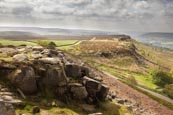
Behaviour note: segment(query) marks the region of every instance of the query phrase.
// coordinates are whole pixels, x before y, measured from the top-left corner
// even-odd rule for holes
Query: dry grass
[[[91,53],[106,52],[116,52],[118,50],[125,49],[123,48],[127,45],[126,44],[125,42],[119,42],[112,40],[89,40],[91,41],[86,41],[82,42],[79,46],[76,47],[76,49],[81,51],[83,53]]]

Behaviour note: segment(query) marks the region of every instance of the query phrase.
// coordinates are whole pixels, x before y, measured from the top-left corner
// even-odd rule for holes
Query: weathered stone
[[[61,86],[63,87],[57,87],[56,90],[56,96],[57,94],[58,98],[62,98],[60,97],[64,98],[63,97],[67,91],[67,87],[65,86]]]
[[[26,66],[25,66],[20,69],[15,70],[15,71],[10,74],[9,79],[16,87],[20,89],[26,94],[32,94],[36,92],[37,92],[37,88],[35,76],[35,73],[32,67]]]
[[[43,49],[43,47],[41,46],[34,46],[32,47],[33,51],[42,51]]]
[[[83,83],[84,83],[88,93],[90,96],[96,96],[96,94],[99,90],[100,92],[101,87],[101,83],[97,81],[87,77],[84,77],[83,79]]]
[[[30,58],[34,59],[38,59],[42,57],[42,55],[40,54],[32,54],[31,53]]]
[[[19,52],[24,52],[25,50],[25,48],[21,48],[17,49]]]
[[[69,77],[77,78],[81,78],[85,76],[88,76],[89,74],[89,69],[85,67],[74,64],[66,64],[65,67],[66,75]]]
[[[58,64],[62,61],[58,58],[41,58],[37,61],[39,61],[46,64]]]
[[[2,99],[5,101],[9,101],[13,100],[13,97],[12,96],[8,96],[4,95],[3,97],[2,95]]]
[[[38,106],[34,106],[32,110],[32,112],[33,114],[40,113],[40,108]]]
[[[97,96],[99,100],[105,100],[105,99],[108,94],[109,90],[108,86],[102,84],[101,87],[100,91],[98,93],[97,91]]]
[[[50,49],[44,49],[41,53],[42,55],[46,55],[46,56],[50,55]]]
[[[72,92],[72,96],[74,99],[81,100],[86,99],[88,95],[86,88],[83,86],[81,85],[83,84],[74,83],[72,84],[70,84],[70,91]]]
[[[1,91],[2,92],[8,92],[10,90],[7,88],[1,88],[0,92]]]
[[[0,48],[0,54],[7,55],[8,56],[12,56],[17,54],[19,52],[14,48]]]
[[[63,70],[61,69],[63,68],[53,67],[49,69],[48,69],[45,77],[43,77],[42,81],[43,79],[43,83],[45,86],[52,87],[63,86],[67,84],[67,79],[65,74]]]
[[[25,54],[17,54],[13,56],[13,59],[14,61],[23,62],[28,60],[28,56]]]
[[[117,103],[122,104],[124,104],[125,101],[122,99],[117,99]]]

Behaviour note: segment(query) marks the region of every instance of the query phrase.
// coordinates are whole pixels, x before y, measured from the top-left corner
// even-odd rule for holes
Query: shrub
[[[1,48],[3,46],[1,42],[0,45]]]
[[[39,44],[41,46],[48,46],[49,42],[47,41],[41,40],[37,40],[37,44]]]
[[[54,49],[56,46],[57,45],[53,42],[49,42],[48,47],[49,48]]]
[[[153,71],[151,75],[152,75],[153,80],[155,84],[161,87],[163,87],[168,84],[172,84],[173,82],[173,78],[170,73],[163,71],[158,70],[160,71]]]
[[[134,86],[137,85],[137,81],[136,81],[135,77],[134,77],[130,75],[130,76],[127,77],[127,81],[130,85]]]
[[[164,92],[164,93],[170,97],[171,98],[173,98],[173,84],[168,84],[170,85],[165,85]]]

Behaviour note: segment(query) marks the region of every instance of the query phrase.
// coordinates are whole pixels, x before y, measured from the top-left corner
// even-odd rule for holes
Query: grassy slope
[[[139,50],[138,54],[139,53],[144,56],[148,59],[154,62],[169,68],[171,68],[169,69],[173,68],[173,51],[161,48],[160,48],[149,46],[139,43],[136,42],[135,44],[136,46]]]
[[[128,79],[126,79],[127,74],[128,75],[132,75],[136,80],[138,84],[139,85],[143,87],[157,92],[163,94],[162,89],[161,89],[156,85],[154,84],[151,76],[150,73],[152,71],[155,69],[160,69],[156,66],[150,65],[150,64],[146,66],[141,65],[144,67],[138,69],[144,69],[145,71],[144,73],[139,71],[132,71],[130,70],[131,66],[132,65],[136,62],[135,61],[129,57],[116,58],[112,60],[113,59],[101,59],[97,57],[87,56],[86,57],[86,51],[92,51],[92,47],[93,47],[91,44],[91,49],[84,51],[85,53],[84,52],[85,55],[80,55],[83,60],[85,60],[85,62],[96,68],[109,72],[114,75],[118,77],[122,80],[128,83]],[[173,51],[167,50],[168,49],[158,48],[154,47],[145,45],[140,43],[134,42],[138,50],[137,52],[141,55],[150,60],[158,64],[166,67],[171,69],[172,67],[173,69]],[[173,105],[151,95],[146,92],[140,91],[142,92],[166,106],[172,109],[173,107]],[[77,50],[75,47],[72,51],[69,47],[70,51],[70,53],[72,53],[76,55],[81,54],[85,49],[79,50],[81,49],[79,48],[83,46],[77,46]],[[95,49],[99,49],[98,47]],[[87,46],[88,48],[89,46],[89,45]],[[128,69],[123,69],[126,68]]]
[[[41,113],[49,114],[54,115],[66,115],[64,114],[73,115],[77,115],[79,114],[86,115],[89,113],[84,111],[83,111],[79,105],[72,104],[68,105],[64,105],[62,108],[61,105],[58,105],[58,107],[49,107],[41,106],[39,101],[39,103],[31,102],[30,100],[28,104],[28,102],[26,102],[26,107],[24,108],[17,108],[17,111],[16,109],[17,114],[23,114],[23,113],[27,115],[32,115],[32,109],[34,106],[38,106],[41,107]],[[105,115],[124,115],[128,113],[128,115],[132,115],[133,114],[126,109],[128,108],[118,106],[117,104],[113,103],[103,102],[105,103],[100,103],[100,108],[96,109],[98,111],[96,112],[101,112]],[[22,41],[17,41],[5,40],[1,40],[0,43],[3,45],[12,45],[17,46],[25,44],[26,45],[31,45],[33,46],[38,45],[38,44],[34,42]],[[48,42],[52,41],[56,43],[59,47],[59,45],[64,45],[73,44],[78,40],[46,40],[46,42]],[[69,46],[63,46],[62,49],[67,49],[72,48]],[[29,101],[27,100],[26,100],[24,101]],[[39,114],[38,114],[36,115],[41,115]],[[7,59],[6,57],[5,59]]]

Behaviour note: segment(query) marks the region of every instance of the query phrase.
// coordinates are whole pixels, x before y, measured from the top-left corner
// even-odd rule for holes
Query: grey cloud
[[[66,25],[69,24],[70,26],[76,24],[76,27],[80,27],[87,24],[88,27],[95,28],[100,28],[100,25],[104,26],[104,24],[111,26],[108,28],[117,29],[113,26],[116,26],[121,24],[123,28],[128,28],[132,25],[138,24],[137,28],[140,27],[147,28],[147,25],[140,25],[141,22],[146,24],[151,23],[152,19],[156,23],[156,27],[159,23],[161,24],[168,20],[169,22],[173,17],[173,0],[0,0],[0,16],[4,18],[11,16],[15,17],[14,22],[15,24],[17,18],[19,21],[21,20],[16,17],[20,16],[25,17],[30,19],[30,23],[35,23],[39,20],[45,24],[51,26],[50,22],[60,22],[61,24],[56,23],[58,26],[62,24]],[[162,24],[159,28],[164,27]]]

